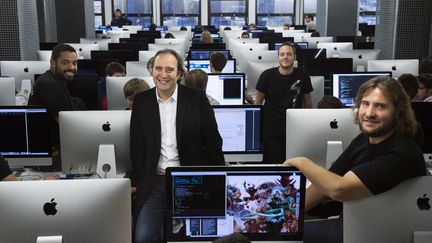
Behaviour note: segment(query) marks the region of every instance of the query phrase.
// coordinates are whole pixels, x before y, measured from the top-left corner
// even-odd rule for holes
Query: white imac
[[[319,43],[317,44],[317,48],[322,49],[326,49],[327,58],[339,57],[339,51],[349,51],[353,50],[353,43],[351,42],[333,42],[331,43]]]
[[[101,50],[108,50],[108,44],[112,42],[112,39],[110,38],[80,38],[80,43],[87,44],[91,44],[91,43],[95,44],[99,44],[100,51]]]
[[[15,86],[17,91],[21,90],[21,84],[23,79],[31,80],[31,83],[33,83],[35,74],[42,74],[49,70],[50,66],[50,61],[0,61],[0,68],[1,76],[11,77],[15,77]]]
[[[169,32],[169,33],[173,34],[176,39],[184,39],[189,43],[190,43],[192,36],[192,32],[190,31],[171,30],[168,30],[164,35]]]
[[[149,85],[152,89],[155,85],[151,76],[144,76],[138,77],[129,76],[125,77],[106,77],[106,86],[107,102],[107,106],[108,110],[124,110],[128,107],[126,99],[124,95],[123,87],[127,81],[133,78],[139,78],[145,80],[148,85]]]
[[[405,73],[409,73],[415,76],[419,75],[419,60],[417,59],[398,59],[394,60],[369,60],[367,63],[367,70],[370,71],[391,71],[392,73],[392,77],[397,79],[400,75]]]
[[[52,52],[51,50],[38,50],[37,52],[39,62],[40,61],[50,61]]]
[[[109,145],[115,151],[109,151],[105,154],[110,155],[114,152],[114,163],[109,163],[110,170],[105,173],[116,171],[118,175],[123,175],[129,171],[131,167],[130,150],[130,133],[129,131],[131,110],[116,111],[63,111],[59,113],[60,140],[61,158],[62,171],[67,174],[84,174],[93,173],[98,170],[98,159],[100,159],[99,153],[104,146],[100,145]],[[98,174],[102,177],[105,175]]]
[[[216,100],[222,105],[240,105],[244,104],[245,75],[242,73],[230,73],[232,74],[224,73],[208,73],[208,81],[206,91],[206,93],[212,97]]]
[[[49,180],[27,181],[17,181],[0,183],[0,224],[5,227],[0,227],[1,242],[8,242],[33,243],[40,242],[58,243],[63,242],[102,242],[107,243],[132,242],[131,205],[130,180],[126,179],[109,179],[105,180],[95,179],[77,180]]]
[[[239,162],[262,162],[263,158],[261,141],[262,143],[261,134],[261,110],[262,106],[242,105],[230,106],[213,106],[216,120],[219,132],[223,140],[223,144],[222,148],[226,162],[236,163]]]
[[[171,49],[177,52],[182,58],[183,59],[185,59],[185,48],[183,44],[149,44],[148,49],[150,51],[157,51],[165,49]]]
[[[0,77],[0,106],[6,106],[10,105],[11,106],[16,104],[15,97],[15,79],[12,77]]]
[[[210,60],[204,60],[188,59],[187,61],[188,65],[188,67],[187,65],[189,71],[196,69],[201,69],[207,73],[211,73],[210,62]],[[226,64],[222,71],[222,73],[236,73],[236,59],[228,59]]]
[[[137,61],[126,61],[126,75],[129,76],[151,76],[147,68],[147,61],[143,62]]]
[[[303,40],[303,42],[307,42],[308,44],[308,48],[317,48],[317,45],[320,43],[332,43],[333,41],[333,37],[304,37]]]
[[[122,28],[123,30],[127,30],[131,32],[129,33],[137,33],[137,31],[142,31],[143,29],[143,25],[123,25]]]
[[[99,44],[89,43],[83,44],[85,43],[65,43],[73,47],[76,51],[79,59],[91,59],[91,51],[95,51],[100,50]]]
[[[391,76],[391,72],[351,72],[347,73],[336,73],[332,74],[333,92],[333,96],[337,97],[342,103],[343,107],[351,107],[355,106],[355,99],[358,92],[359,87],[364,83],[369,80],[378,76]]]
[[[287,109],[286,114],[286,159],[302,156],[307,157],[319,165],[325,168],[329,168],[332,162],[336,160],[342,152],[360,132],[358,125],[354,123],[354,117],[352,109]],[[305,134],[305,129],[308,132]]]
[[[138,52],[139,56],[139,62],[147,62],[150,58],[154,57],[157,52],[158,51],[140,51]]]
[[[317,108],[317,105],[319,101],[323,98],[324,94],[324,83],[325,81],[324,76],[310,76],[311,82],[313,89],[313,90],[311,93],[312,104],[312,108]]]
[[[106,34],[111,40],[112,43],[119,43],[119,39],[122,38],[130,38],[130,31],[116,30],[113,29],[112,31],[108,31]]]
[[[155,44],[162,45],[168,45],[166,46],[175,45],[182,45],[184,46],[184,50],[187,52],[189,48],[190,43],[186,39],[176,38],[174,39],[155,39]]]
[[[239,44],[257,44],[259,43],[259,39],[257,38],[227,38],[225,42],[227,43],[226,48],[232,50],[230,49],[234,48],[236,47],[231,47]]]
[[[304,38],[309,37],[311,37],[312,32],[307,33],[303,32],[296,32],[288,31],[288,33],[283,32],[283,37],[292,37],[294,38],[294,42],[302,42]]]
[[[52,165],[51,146],[51,136],[50,119],[47,111],[44,107],[28,106],[0,106],[0,153],[8,161],[10,168],[22,168],[26,166],[48,166]]]
[[[366,49],[362,50],[358,49],[359,50],[343,51],[339,51],[339,58],[352,58],[353,60],[353,71],[356,72],[361,72],[368,71],[367,68],[367,62],[370,60],[377,60],[381,51],[380,49],[374,49],[370,50]]]
[[[244,44],[240,43],[231,43],[230,48],[231,53],[233,57],[238,59],[239,53],[241,50],[246,51],[252,51],[250,52],[258,51],[269,50],[268,45],[268,43],[248,43]]]
[[[257,61],[248,61],[248,67],[246,72],[247,80],[247,90],[250,91],[255,91],[256,85],[259,78],[263,71],[264,71],[270,68],[276,67],[280,66],[278,61],[267,62]]]
[[[278,51],[276,50],[264,50],[258,51],[256,50],[252,51],[246,50],[242,50],[238,52],[239,56],[239,60],[241,60],[242,61],[238,63],[239,71],[244,73],[247,71],[248,65],[248,61],[256,61],[273,62],[278,61]]]

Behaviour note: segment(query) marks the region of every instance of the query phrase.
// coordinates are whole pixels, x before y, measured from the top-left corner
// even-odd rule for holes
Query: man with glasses
[[[279,66],[264,71],[259,78],[256,87],[256,97],[255,104],[264,104],[263,111],[263,148],[264,162],[269,163],[282,163],[285,159],[285,149],[286,109],[291,108],[312,108],[311,93],[313,89],[309,75],[304,71],[294,67],[294,62],[296,59],[296,48],[291,44],[287,43],[283,43],[278,51]]]
[[[156,87],[135,96],[132,112],[130,129],[131,135],[131,148],[132,170],[130,175],[134,192],[137,192],[133,207],[133,212],[135,227],[135,242],[161,242],[161,232],[166,206],[165,168],[173,166],[194,165],[224,165],[224,159],[222,151],[222,139],[218,131],[214,113],[204,91],[184,86],[177,83],[184,74],[183,62],[178,53],[170,49],[165,49],[156,53],[153,67],[152,76]]]

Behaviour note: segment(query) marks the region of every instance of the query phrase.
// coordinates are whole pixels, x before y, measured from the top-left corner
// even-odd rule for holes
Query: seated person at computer
[[[198,43],[213,43],[213,39],[210,32],[208,30],[204,30],[201,34],[200,42]]]
[[[305,71],[293,67],[296,59],[296,50],[293,44],[287,43],[283,43],[278,51],[279,66],[265,70],[260,76],[257,82],[256,89],[256,95],[255,104],[260,105],[264,103],[263,112],[263,150],[264,162],[269,163],[281,163],[285,160],[286,142],[285,134],[286,126],[286,109],[291,108],[311,108],[312,104],[311,93],[313,90],[310,77]]]
[[[107,65],[105,71],[106,76],[101,78],[98,82],[98,103],[100,107],[100,109],[105,110],[107,110],[106,88],[106,77],[116,77],[122,77],[126,75],[126,71],[125,67],[121,64],[117,62],[112,62],[108,64]]]
[[[243,33],[242,31],[241,38],[250,38],[250,36],[249,32],[245,31]]]
[[[208,76],[206,72],[201,69],[195,69],[188,72],[183,79],[184,85],[200,89],[204,91],[206,91],[208,80]],[[217,100],[210,96],[211,95],[206,94],[207,97],[211,105],[220,105],[220,104]]]
[[[150,89],[150,88],[146,81],[142,79],[138,78],[132,78],[126,82],[123,88],[124,95],[128,105],[127,110],[132,110],[134,97],[139,93],[143,92]]]
[[[120,28],[124,25],[131,25],[132,23],[133,22],[123,16],[120,9],[116,9],[114,13],[114,17],[111,22],[111,26],[116,26]]]
[[[10,168],[9,167],[7,162],[1,154],[0,156],[0,181],[12,181],[16,180],[16,178],[13,174]]]
[[[283,30],[289,30],[290,29],[290,25],[288,23],[284,23],[286,24],[283,24]]]
[[[250,25],[249,23],[248,30],[249,31],[251,31],[256,30],[257,26],[255,23],[251,23]]]
[[[53,48],[50,61],[50,68],[35,81],[33,88],[33,92],[29,98],[29,105],[40,105],[47,108],[51,122],[51,140],[53,147],[53,157],[58,156],[60,140],[59,136],[58,113],[61,111],[65,111],[78,110],[83,108],[83,100],[71,96],[67,88],[67,83],[72,81],[77,71],[77,53],[75,49],[69,45],[65,44],[58,44]]]
[[[212,52],[210,56],[210,69],[212,73],[221,73],[225,66],[227,62],[227,59],[224,53],[220,52]]]
[[[135,242],[161,242],[161,229],[166,211],[166,201],[165,168],[169,166],[198,165],[225,165],[224,158],[222,151],[222,139],[218,131],[214,112],[204,92],[200,90],[184,86],[178,83],[184,72],[183,60],[178,53],[170,49],[166,49],[156,52],[152,76],[156,87],[135,96],[130,125],[132,170],[130,174],[132,190],[136,192],[133,208]]]
[[[421,74],[418,76],[419,86],[418,91],[416,96],[415,101],[432,102],[432,74]]]
[[[340,202],[360,199],[381,193],[391,189],[404,180],[414,177],[426,175],[425,161],[422,152],[413,140],[417,127],[417,123],[408,96],[401,85],[395,80],[389,77],[376,77],[360,86],[356,99],[354,113],[354,121],[359,124],[361,132],[332,165],[328,171],[307,158],[303,157],[292,158],[285,161],[283,165],[294,166],[301,170],[312,184],[307,188],[305,209],[307,211],[314,207],[327,197]]]
[[[312,32],[316,30],[316,25],[313,18],[315,18],[311,15],[305,15],[306,29],[307,32]]]
[[[419,82],[417,77],[409,73],[407,73],[399,76],[397,80],[402,86],[410,98],[410,101],[415,101],[415,98],[417,94],[419,87]]]
[[[164,37],[166,39],[175,39],[175,36],[171,33],[169,32],[165,34]]]

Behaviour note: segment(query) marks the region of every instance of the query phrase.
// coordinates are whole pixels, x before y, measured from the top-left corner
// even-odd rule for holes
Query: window
[[[219,27],[220,25],[237,26],[242,26],[247,24],[247,20],[248,2],[247,0],[209,0],[209,10],[210,24]]]
[[[95,27],[104,26],[105,24],[104,4],[105,3],[101,0],[94,0],[94,5],[95,23]]]
[[[377,0],[359,0],[359,21],[358,19],[359,24],[376,25],[376,10]]]
[[[200,24],[200,10],[201,6],[200,4],[200,0],[160,0],[161,12],[161,21],[162,25],[169,26],[194,26]]]
[[[113,0],[113,13],[116,9],[120,9],[125,17],[132,21],[132,25],[138,25],[149,26],[153,21],[152,0]]]
[[[293,24],[294,12],[294,0],[256,0],[256,13],[257,19],[256,21],[257,25],[268,26],[281,26],[286,23]]]

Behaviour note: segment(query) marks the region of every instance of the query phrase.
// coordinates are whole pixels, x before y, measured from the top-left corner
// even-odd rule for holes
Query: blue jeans
[[[153,181],[153,187],[139,214],[135,227],[135,243],[142,243],[155,242],[159,243],[162,242],[162,229],[164,221],[166,210],[166,185],[165,176],[156,176]]]

